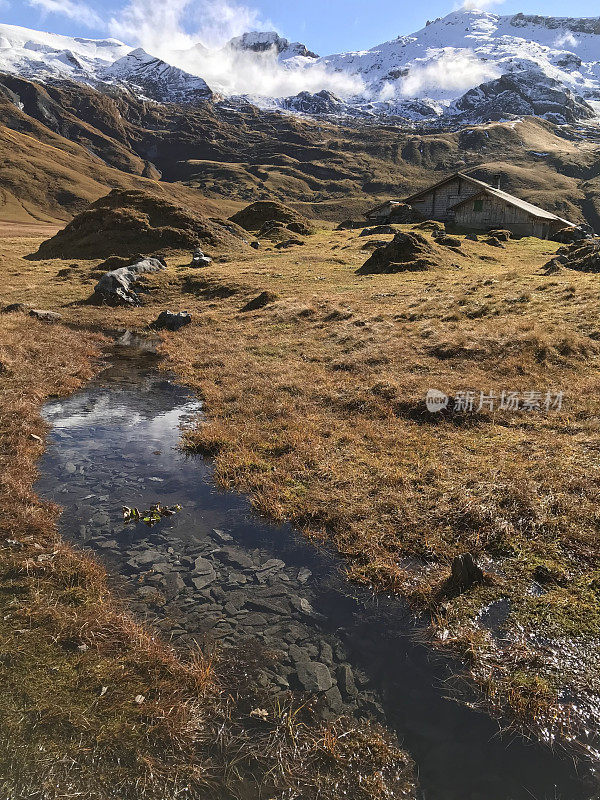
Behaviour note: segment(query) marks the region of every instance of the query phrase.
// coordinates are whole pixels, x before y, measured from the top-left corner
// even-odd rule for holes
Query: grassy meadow
[[[99,275],[98,262],[25,259],[42,241],[19,230],[0,239],[0,262],[4,271],[0,307],[17,301],[61,312],[65,325],[34,327],[50,339],[87,344],[78,331],[120,327],[143,330],[163,309],[190,311],[194,322],[179,332],[163,334],[164,365],[202,396],[208,419],[186,436],[186,447],[214,456],[219,484],[248,493],[257,512],[276,520],[291,520],[317,541],[328,541],[343,555],[349,578],[404,597],[431,617],[431,642],[460,654],[487,704],[546,737],[580,737],[600,688],[594,653],[600,633],[600,571],[598,567],[598,472],[600,305],[596,276],[563,269],[549,275],[542,269],[559,245],[531,238],[506,242],[502,248],[463,239],[460,249],[446,248],[438,266],[428,271],[369,276],[355,274],[372,250],[358,231],[335,231],[325,223],[302,244],[278,251],[266,240],[258,251],[233,257],[218,253],[208,269],[189,269],[190,254],[170,254],[168,271],[149,279],[144,305],[131,310],[84,305]],[[454,397],[460,391],[500,395],[502,391],[563,393],[562,408],[430,415],[423,400],[430,387]],[[29,318],[12,313],[2,318],[0,361],[34,364],[40,353],[15,343],[32,335]],[[485,572],[484,581],[459,594],[447,590],[452,558],[470,551]],[[50,393],[42,360],[36,376],[37,393],[28,400],[28,419],[36,419],[38,405]],[[76,363],[60,365],[61,392],[85,378],[78,349]],[[42,445],[28,443],[29,470],[17,478],[29,493],[34,460]],[[265,290],[271,293],[262,309],[242,311],[246,303]],[[561,699],[567,693],[577,698],[577,711]],[[15,453],[9,418],[9,448]]]

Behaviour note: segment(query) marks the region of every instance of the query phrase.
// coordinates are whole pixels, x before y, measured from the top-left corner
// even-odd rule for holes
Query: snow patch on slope
[[[97,73],[128,53],[132,48],[115,39],[94,39],[69,37],[55,34],[31,30],[16,26],[0,24],[0,70],[28,78],[65,78],[82,81],[94,78]]]
[[[120,84],[137,91],[137,93],[159,102],[195,102],[212,99],[213,95],[205,81],[165,62],[147,53],[141,48],[137,48],[99,73],[98,77],[105,81]]]

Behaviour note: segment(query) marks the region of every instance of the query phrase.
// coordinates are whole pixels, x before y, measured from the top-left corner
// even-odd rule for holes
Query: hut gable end
[[[456,173],[448,178],[408,198],[404,202],[412,206],[424,216],[424,218],[443,220],[447,219],[447,213],[449,208],[459,202],[479,192],[484,184],[462,173]]]
[[[507,229],[518,235],[530,235],[545,239],[555,231],[574,224],[551,213],[500,190],[489,187],[485,187],[471,197],[462,200],[448,209],[448,219],[453,221],[458,227],[481,230],[489,230],[495,228]]]

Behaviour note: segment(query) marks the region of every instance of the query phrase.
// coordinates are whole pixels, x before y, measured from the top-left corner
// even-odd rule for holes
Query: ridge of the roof
[[[493,188],[488,184],[482,181],[478,180],[467,174],[459,171],[443,179],[435,184],[431,185],[408,197],[402,202],[409,203],[415,199],[448,183],[457,178],[465,180],[479,186]]]

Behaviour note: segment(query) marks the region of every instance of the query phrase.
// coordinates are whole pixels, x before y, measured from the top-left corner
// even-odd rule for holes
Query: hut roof
[[[479,197],[486,194],[495,197],[512,206],[522,210],[535,218],[562,222],[567,226],[576,227],[575,224],[556,215],[499,189],[483,184],[481,190],[476,194],[461,200],[449,208],[449,210],[454,210]]]
[[[451,206],[449,210],[457,208],[484,194],[494,196],[515,207],[519,208],[534,217],[539,219],[559,221],[567,226],[576,227],[575,224],[541,208],[514,196],[462,172],[457,172],[405,199],[404,203],[410,203],[434,190],[443,186],[459,178],[472,184],[479,189],[477,193],[463,199]]]

